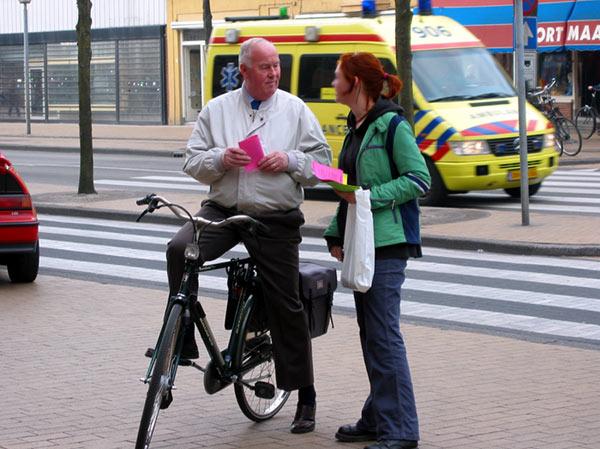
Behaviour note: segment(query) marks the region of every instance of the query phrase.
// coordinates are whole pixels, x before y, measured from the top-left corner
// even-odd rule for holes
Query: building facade
[[[166,123],[165,56],[165,35],[166,9],[164,0],[94,0],[92,10],[91,100],[94,122],[141,123]],[[32,0],[28,7],[30,110],[32,120],[45,121],[78,121],[78,65],[76,35],[75,30],[78,18],[77,2],[71,0]],[[0,120],[24,120],[24,111],[23,6],[16,0],[0,0]]]
[[[195,121],[202,104],[204,57],[207,39],[202,18],[202,0],[94,0],[92,10],[92,109],[95,122],[178,124]],[[570,112],[591,99],[587,85],[600,83],[600,0],[539,0],[536,18],[537,48],[534,52],[537,86],[542,84],[557,76],[559,83],[554,93]],[[76,22],[78,12],[75,0],[32,0],[28,7],[30,52],[29,67],[31,120],[74,121],[78,119]],[[448,15],[466,26],[485,43],[510,74],[513,68],[513,0],[432,0],[435,14]],[[0,0],[0,120],[24,120],[23,7],[17,0]],[[226,2],[211,0],[211,7],[214,24],[228,17],[278,15],[283,7],[289,16],[356,11],[360,10],[362,0],[230,0]],[[394,0],[376,0],[377,10],[394,9]]]

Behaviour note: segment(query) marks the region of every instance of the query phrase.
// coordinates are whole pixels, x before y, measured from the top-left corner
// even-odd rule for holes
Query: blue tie
[[[252,100],[250,104],[253,110],[258,110],[259,107],[262,101],[254,99],[256,100]]]

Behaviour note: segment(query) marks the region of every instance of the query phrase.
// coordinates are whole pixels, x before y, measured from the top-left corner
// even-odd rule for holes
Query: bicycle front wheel
[[[177,343],[181,332],[183,307],[179,304],[174,304],[171,309],[162,336],[156,350],[156,358],[149,385],[136,442],[136,449],[148,449],[153,435],[160,409],[169,405],[172,399],[171,392],[177,367]]]
[[[276,388],[271,334],[266,325],[261,325],[257,318],[258,310],[255,302],[242,318],[242,325],[241,338],[235,358],[234,369],[238,374],[239,381],[235,383],[234,388],[237,401],[240,408],[246,417],[255,422],[260,422],[271,418],[279,412],[289,397],[291,393]]]
[[[584,106],[578,110],[575,121],[576,125],[580,132],[583,139],[589,139],[594,133],[596,129],[597,123],[597,117],[594,109],[588,106]]]
[[[555,121],[556,133],[556,138],[558,139],[564,153],[570,156],[575,156],[581,151],[582,141],[580,132],[574,123],[570,120],[564,117],[560,117]]]

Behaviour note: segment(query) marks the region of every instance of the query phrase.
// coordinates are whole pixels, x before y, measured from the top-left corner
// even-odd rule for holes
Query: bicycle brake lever
[[[146,209],[137,217],[136,222],[140,222],[143,217],[148,213],[148,209]]]
[[[147,208],[147,212],[152,213],[156,210],[162,207],[162,206],[158,204],[158,203],[155,199],[151,199],[149,203]]]

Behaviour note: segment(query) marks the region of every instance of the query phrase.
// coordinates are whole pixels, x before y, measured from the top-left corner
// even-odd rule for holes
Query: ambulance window
[[[241,87],[243,79],[239,71],[238,62],[238,54],[234,55],[223,55],[214,57],[212,90],[213,98],[224,93]],[[279,88],[289,92],[291,83],[291,73],[292,55],[280,55],[281,76]]]
[[[325,99],[321,98],[321,88],[331,88],[337,62],[340,56],[339,54],[325,55],[320,54],[318,55],[303,55],[300,60],[298,96],[305,101],[322,102],[333,102],[335,99]]]
[[[238,54],[233,55],[225,55],[215,56],[214,60],[213,71],[212,96],[215,97],[229,91],[235,90],[241,86],[242,82],[242,78],[238,66]]]

